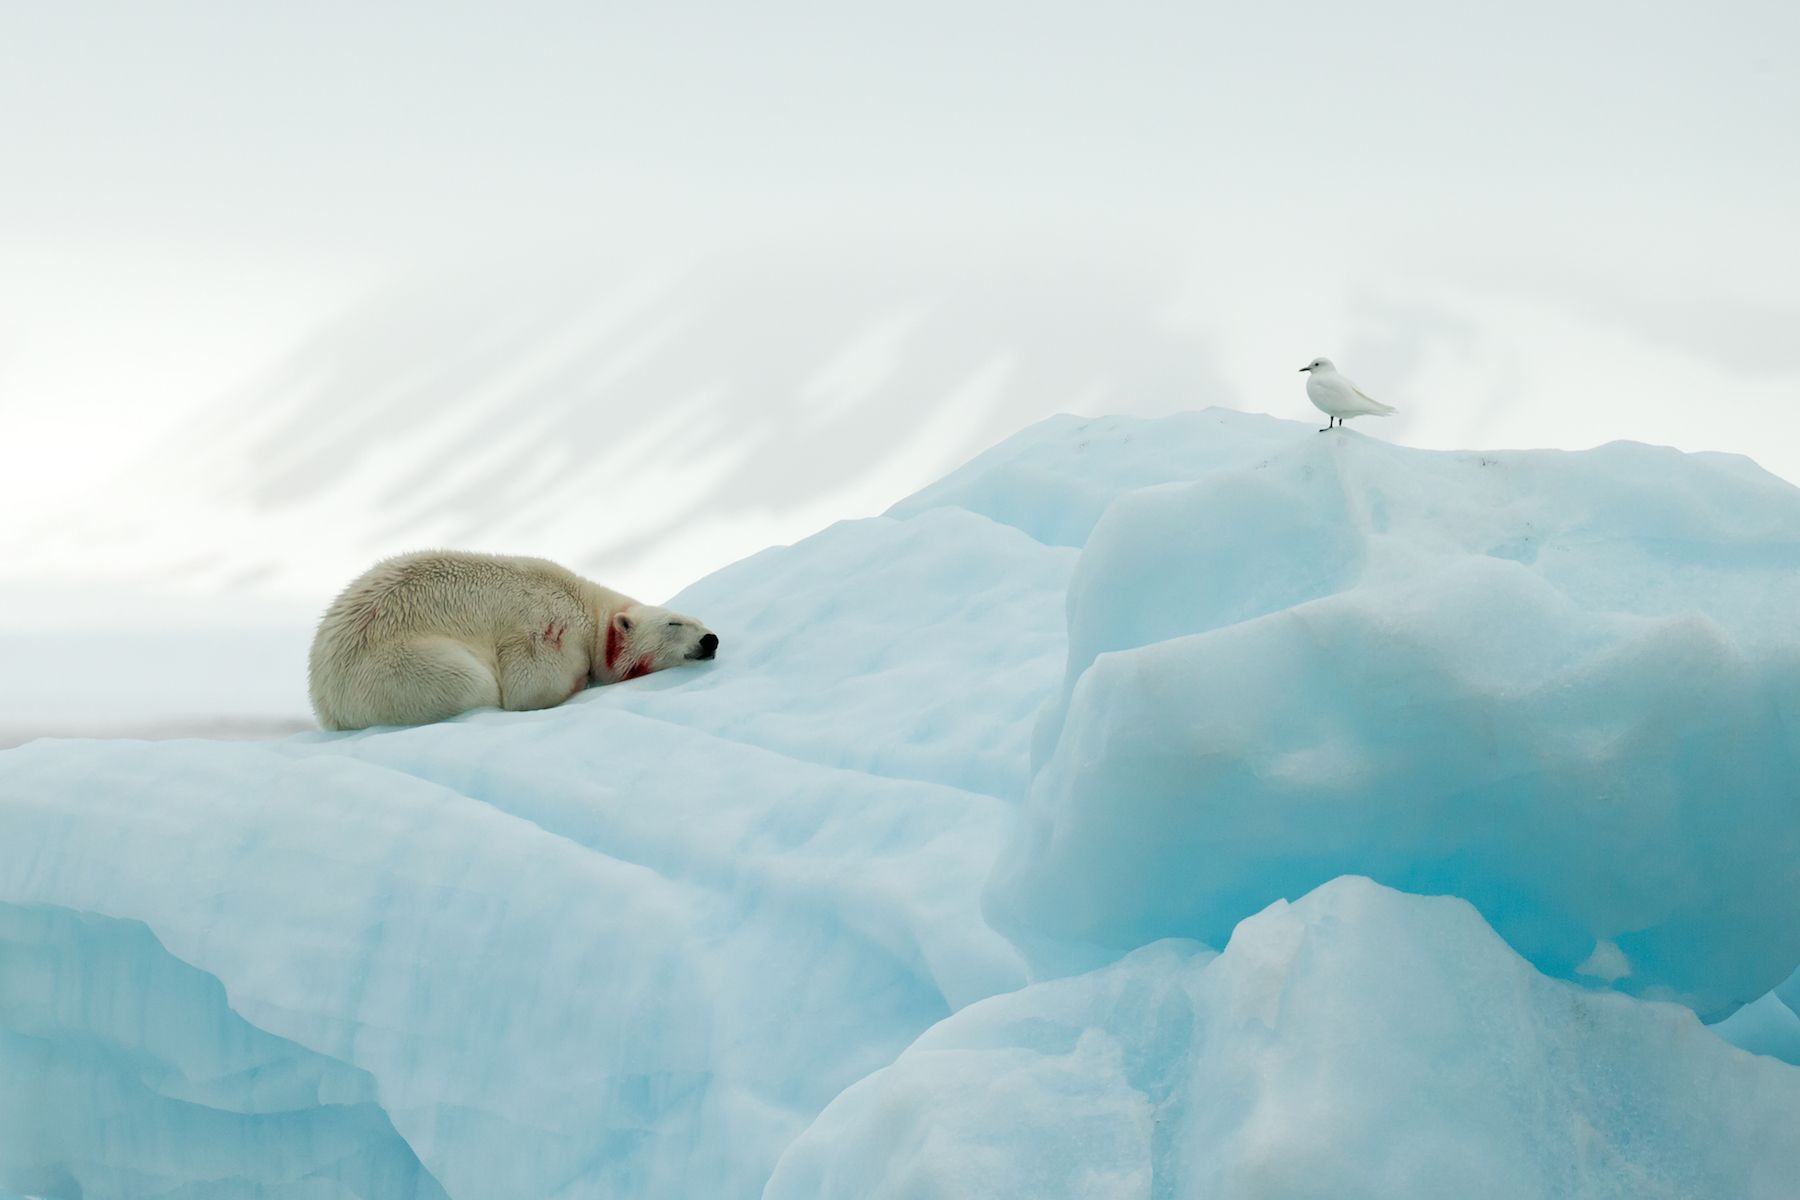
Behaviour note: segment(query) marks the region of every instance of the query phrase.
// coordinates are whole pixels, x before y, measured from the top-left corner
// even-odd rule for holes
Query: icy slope
[[[965,1003],[1024,983],[1019,955],[978,918],[978,897],[1010,810],[1026,775],[1029,718],[1061,668],[1061,601],[1073,555],[966,513],[941,511],[911,521],[865,520],[738,565],[684,596],[724,637],[731,670],[695,669],[592,692],[547,714],[480,714],[448,726],[261,745],[38,742],[0,757],[0,902],[70,927],[70,955],[97,960],[111,952],[78,913],[141,922],[147,957],[187,966],[230,1002],[132,1014],[131,989],[102,982],[68,986],[5,962],[37,1014],[19,1036],[83,1027],[92,1004],[124,1005],[138,1035],[42,1037],[41,1071],[138,1097],[108,1124],[84,1120],[81,1091],[31,1081],[20,1105],[65,1099],[42,1118],[66,1131],[47,1153],[88,1196],[150,1194],[182,1167],[228,1194],[396,1196],[373,1148],[321,1169],[319,1135],[293,1133],[294,1116],[373,1095],[424,1182],[455,1196],[755,1196],[782,1147],[842,1088],[889,1061],[917,1034]],[[204,1103],[231,1120],[174,1120],[191,1076],[215,1070],[201,1050],[157,1051],[168,1026],[193,1022],[197,1041],[227,1017],[262,1033],[280,1074],[333,1072],[342,1082],[265,1107],[220,1087]],[[17,1177],[50,1193],[42,1145],[0,1124],[0,1187]]]
[[[1039,985],[968,1008],[921,1037],[894,1065],[842,1095],[784,1157],[766,1194],[768,1200],[943,1200],[975,1195],[995,1200],[1082,1200],[1150,1196],[1394,1198],[1767,1198],[1791,1197],[1800,1157],[1789,1123],[1800,1108],[1800,1070],[1727,1050],[1683,1008],[1594,993],[1543,977],[1507,949],[1468,905],[1450,898],[1411,897],[1348,876],[1242,922],[1216,960],[1192,943],[1159,942],[1093,974]]]
[[[1733,1048],[1684,1009],[1617,993],[1673,996],[1711,1016],[1770,992],[1720,1032],[1781,1054],[1797,944],[1800,495],[1742,461],[1619,445],[1584,454],[1431,454],[1247,415],[1210,411],[1157,421],[1057,419],[1029,429],[894,510],[737,563],[677,597],[724,638],[718,663],[597,690],[546,714],[479,713],[443,726],[261,744],[40,742],[0,756],[0,1190],[52,1196],[541,1197],[955,1194],[987,1179],[994,1194],[1205,1195],[1260,1180],[1267,1195],[1430,1193],[1434,1167],[1461,1153],[1527,1193],[1756,1195],[1765,1169],[1793,1174],[1764,1131],[1800,1120],[1795,1068]],[[1469,905],[1329,881],[1348,873]],[[1539,1132],[1558,1158],[1520,1157]]]
[[[1525,956],[1552,975],[1588,974],[1721,1016],[1779,983],[1800,959],[1800,921],[1789,920],[1800,856],[1800,495],[1745,460],[1618,444],[1583,453],[1436,454],[1323,435],[1243,468],[1130,493],[1109,507],[1087,540],[1069,592],[1069,667],[1038,732],[1039,770],[1020,826],[995,875],[990,913],[1018,937],[1089,941],[1122,950],[1168,935],[1220,944],[1237,920],[1343,873],[1364,874],[1399,888],[1464,895]]]
[[[0,1125],[8,1151],[0,1178],[41,1195],[145,1196],[162,1194],[240,1196],[252,1179],[279,1195],[341,1195],[348,1189],[386,1197],[442,1200],[443,1194],[387,1119],[370,1075],[254,1028],[230,1010],[218,980],[171,957],[142,924],[47,908],[0,905],[0,1010],[7,1015],[0,1036]]]

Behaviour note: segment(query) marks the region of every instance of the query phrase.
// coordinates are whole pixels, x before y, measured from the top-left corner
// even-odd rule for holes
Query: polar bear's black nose
[[[699,646],[700,653],[699,657],[703,659],[714,659],[719,642],[719,638],[714,633],[708,632],[700,639]]]

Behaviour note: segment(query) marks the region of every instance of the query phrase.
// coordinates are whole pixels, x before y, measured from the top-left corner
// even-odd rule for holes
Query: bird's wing
[[[1364,401],[1375,407],[1376,411],[1391,412],[1398,411],[1393,407],[1371,397],[1352,384],[1350,388],[1355,395]]]

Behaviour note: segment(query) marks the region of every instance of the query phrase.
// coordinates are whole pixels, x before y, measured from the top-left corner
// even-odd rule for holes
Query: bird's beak
[[[1311,370],[1310,366],[1306,367],[1300,368],[1298,373],[1305,373]]]

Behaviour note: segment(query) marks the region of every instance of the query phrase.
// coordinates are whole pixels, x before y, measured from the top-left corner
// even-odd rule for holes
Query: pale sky
[[[360,556],[430,536],[591,559],[616,583],[654,599],[745,552],[882,508],[1016,427],[1060,409],[1156,413],[1217,403],[1314,421],[1296,368],[1322,353],[1403,415],[1364,432],[1422,446],[1589,445],[1621,437],[1745,453],[1800,480],[1800,390],[1791,361],[1800,329],[1800,74],[1790,67],[1800,19],[1790,4],[1592,5],[591,4],[271,4],[13,4],[0,11],[0,550],[0,628],[51,622],[115,563],[145,593],[189,579],[274,622],[316,609]],[[605,504],[669,517],[616,524],[480,512],[481,408],[527,415],[586,390],[617,439],[581,452],[609,468]],[[307,429],[399,395],[420,438],[341,471],[342,443],[306,450]],[[447,471],[468,484],[415,520],[407,501]],[[782,445],[802,413],[811,443]]]

